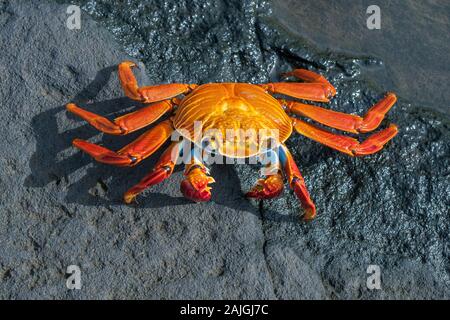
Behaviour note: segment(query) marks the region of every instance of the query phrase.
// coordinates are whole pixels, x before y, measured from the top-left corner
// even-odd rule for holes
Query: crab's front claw
[[[269,175],[266,179],[259,179],[253,188],[248,192],[244,195],[249,198],[260,199],[271,199],[276,197],[280,195],[283,190],[283,180],[281,174]]]
[[[187,198],[195,202],[205,202],[210,200],[211,196],[211,188],[207,185],[216,181],[210,176],[207,176],[205,168],[196,167],[188,171],[187,176],[181,183],[180,188],[183,195]]]

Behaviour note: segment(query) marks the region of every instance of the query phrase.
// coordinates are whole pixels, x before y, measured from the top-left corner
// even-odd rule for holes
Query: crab
[[[304,82],[283,82],[259,84],[237,83],[211,83],[199,85],[179,83],[139,86],[131,68],[138,66],[134,62],[124,61],[118,65],[118,75],[126,96],[148,105],[136,111],[111,120],[83,109],[72,103],[67,104],[67,110],[85,120],[95,128],[105,133],[115,135],[125,135],[151,125],[164,115],[171,114],[166,120],[161,121],[145,132],[135,140],[116,152],[99,145],[80,139],[74,139],[73,145],[91,156],[99,162],[119,166],[134,166],[154,153],[176,132],[201,148],[205,145],[192,138],[195,122],[202,123],[202,133],[211,128],[223,134],[230,129],[269,129],[278,132],[276,139],[267,148],[251,149],[247,142],[238,137],[216,145],[214,151],[227,157],[237,158],[237,154],[229,151],[241,149],[241,159],[263,154],[270,155],[271,160],[264,164],[267,170],[246,195],[248,198],[269,199],[279,196],[284,188],[284,177],[304,208],[304,219],[311,220],[316,216],[316,207],[309,194],[303,178],[285,142],[294,131],[309,138],[350,156],[365,156],[380,151],[399,131],[393,123],[384,129],[372,134],[362,142],[349,136],[337,134],[298,118],[304,117],[325,126],[355,134],[371,132],[378,127],[397,99],[394,93],[388,93],[362,117],[330,110],[315,105],[302,103],[293,99],[307,100],[317,102],[328,102],[336,94],[336,90],[328,80],[321,75],[305,69],[296,69],[281,76],[292,77]],[[180,188],[183,195],[194,202],[208,201],[211,197],[211,183],[215,182],[202,158],[195,152],[189,154]],[[144,190],[169,178],[183,153],[182,140],[171,142],[149,174],[124,194],[124,201],[129,204]],[[254,145],[261,146],[264,136],[252,140]],[[290,100],[275,98],[274,95],[295,98]]]

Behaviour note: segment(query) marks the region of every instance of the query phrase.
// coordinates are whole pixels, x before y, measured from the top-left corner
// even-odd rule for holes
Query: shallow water
[[[314,45],[325,50],[378,57],[384,62],[384,68],[372,68],[373,78],[386,91],[395,91],[403,98],[418,105],[439,109],[446,112],[450,111],[450,92],[448,83],[450,74],[450,2],[445,0],[405,1],[380,0],[375,2],[381,8],[381,30],[368,30],[366,21],[369,16],[366,12],[367,7],[374,2],[367,0],[345,1],[310,0],[273,0],[273,13],[277,20],[299,37],[306,38]]]

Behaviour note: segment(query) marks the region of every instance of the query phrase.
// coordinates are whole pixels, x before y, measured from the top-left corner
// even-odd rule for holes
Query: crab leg
[[[323,84],[328,87],[331,92],[333,97],[336,93],[336,89],[334,87],[326,78],[319,74],[305,69],[296,69],[292,71],[287,73],[282,74],[283,77],[288,77],[293,76],[304,81],[312,83],[319,83]]]
[[[162,182],[166,179],[170,177],[173,171],[181,152],[182,141],[180,142],[173,142],[164,152],[153,169],[151,173],[146,176],[137,184],[127,191],[124,195],[124,199],[125,203],[131,203],[136,197],[139,194],[147,188]]]
[[[258,85],[270,93],[275,94],[281,94],[289,96],[300,99],[322,102],[329,102],[329,100],[334,94],[334,89],[322,83],[305,83],[283,82],[275,83],[262,84]]]
[[[245,196],[249,198],[262,199],[271,199],[276,197],[280,195],[283,190],[284,185],[283,180],[282,174],[282,170],[278,155],[275,151],[272,150],[268,152],[267,157],[268,162],[264,169],[263,175],[266,177],[263,179],[259,179],[249,192],[247,192]]]
[[[272,83],[264,84],[260,85],[263,89],[271,93],[287,95],[296,98],[321,102],[329,102],[329,99],[336,94],[336,89],[328,81],[328,80],[321,75],[305,69],[297,69],[290,72],[283,74],[284,77],[294,76],[308,83],[294,83],[290,82]]]
[[[129,61],[125,61],[120,64],[118,70],[119,77],[124,91],[127,96],[132,99],[148,103],[149,102],[154,102],[169,99],[181,94],[185,94],[193,90],[198,85],[192,84],[184,84],[178,83],[139,87],[136,79],[131,69],[137,65],[133,62]]]
[[[387,128],[371,135],[364,141],[360,143],[359,141],[353,138],[341,135],[335,134],[300,120],[292,118],[296,131],[301,134],[311,139],[321,143],[327,146],[352,156],[360,156],[369,155],[377,152],[382,149],[384,145],[398,133],[398,130],[396,126],[392,124]]]
[[[212,177],[208,175],[209,171],[200,159],[200,157],[197,153],[198,150],[195,147],[191,152],[189,164],[186,164],[184,174],[186,178],[181,182],[180,189],[182,193],[186,198],[191,200],[195,202],[202,202],[209,201],[211,197],[211,188],[207,185],[216,181]]]
[[[361,117],[356,115],[348,114],[326,109],[321,107],[310,105],[292,101],[278,100],[287,107],[287,111],[296,115],[304,116],[330,127],[353,133],[364,133],[372,131],[376,129],[384,118],[386,113],[390,110],[397,100],[395,94],[390,93],[368,110],[365,116]]]
[[[311,199],[306,187],[305,182],[291,154],[285,145],[281,145],[279,149],[279,154],[281,163],[290,186],[300,201],[305,211],[304,218],[306,220],[312,220],[316,215],[316,210],[315,205]]]
[[[145,107],[136,111],[117,118],[111,121],[106,118],[81,108],[72,103],[67,105],[67,110],[75,114],[85,120],[97,129],[105,133],[116,135],[124,135],[138,130],[146,126],[151,124],[157,120],[163,115],[173,109],[173,104],[170,100],[165,100]]]
[[[73,141],[73,145],[87,153],[99,162],[119,166],[131,166],[135,165],[155,152],[169,137],[173,131],[173,127],[169,119],[158,124],[144,133],[134,141],[120,150],[115,152],[101,146],[80,139],[76,139]]]

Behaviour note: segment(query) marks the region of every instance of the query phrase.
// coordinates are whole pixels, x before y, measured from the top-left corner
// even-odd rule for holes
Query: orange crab
[[[293,130],[327,146],[352,156],[362,156],[372,154],[382,149],[385,144],[397,134],[397,127],[393,125],[370,136],[362,142],[347,136],[335,134],[291,116],[294,115],[306,117],[329,127],[353,133],[365,133],[376,129],[396,101],[396,96],[391,92],[370,109],[364,117],[332,111],[317,106],[274,98],[271,94],[279,94],[295,98],[320,102],[327,102],[336,94],[336,90],[323,76],[304,69],[298,69],[284,75],[303,80],[305,82],[285,82],[261,84],[234,83],[184,84],[178,83],[139,87],[131,68],[137,66],[132,62],[126,61],[119,65],[118,72],[121,83],[126,95],[132,99],[151,104],[139,110],[120,117],[112,121],[83,109],[72,103],[67,105],[67,110],[81,117],[102,132],[115,135],[124,135],[140,129],[153,123],[165,114],[171,113],[172,117],[159,123],[144,133],[134,141],[116,152],[95,144],[79,139],[73,140],[73,145],[87,153],[100,162],[120,166],[133,166],[154,153],[175,131],[197,144],[190,135],[194,130],[194,122],[201,122],[203,131],[214,129],[225,134],[228,129],[269,129],[278,131],[277,141],[263,152],[271,153],[271,160],[266,165],[268,169],[265,174],[245,196],[252,198],[265,199],[276,197],[283,191],[283,174],[305,210],[304,219],[309,220],[316,216],[315,206],[309,195],[303,178],[284,142],[288,139]],[[181,187],[184,196],[196,202],[209,200],[211,196],[209,184],[214,181],[203,161],[193,153],[187,162]],[[182,141],[173,141],[163,154],[152,171],[137,184],[125,193],[124,200],[129,204],[143,190],[168,178],[172,173],[182,152]],[[230,149],[241,147],[244,151],[244,158],[256,155],[244,141],[235,141]],[[217,152],[229,157],[234,157],[228,152],[231,141],[227,141],[217,146]],[[262,142],[257,139],[252,142],[257,144]],[[177,99],[181,95],[185,96],[181,99]]]

